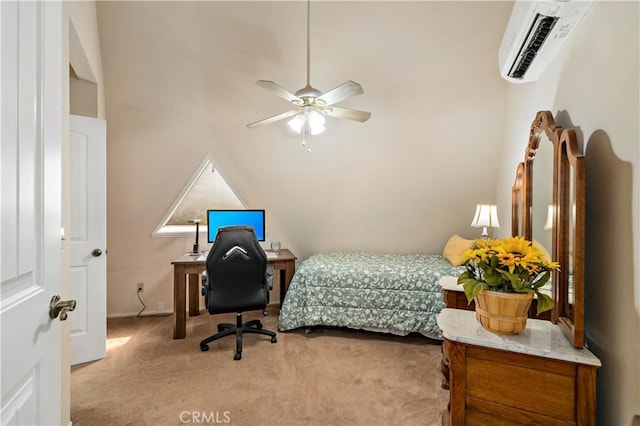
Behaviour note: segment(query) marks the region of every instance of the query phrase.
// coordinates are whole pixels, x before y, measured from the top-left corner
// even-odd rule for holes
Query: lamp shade
[[[500,227],[498,219],[497,210],[497,206],[493,205],[477,204],[476,210],[474,218],[471,224],[472,227],[493,227],[498,228]]]

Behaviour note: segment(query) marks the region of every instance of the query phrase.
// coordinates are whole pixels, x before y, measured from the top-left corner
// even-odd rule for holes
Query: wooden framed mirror
[[[562,265],[559,275],[559,281],[562,285],[558,286],[555,301],[558,314],[557,323],[574,346],[580,348],[584,347],[584,244],[585,222],[585,168],[584,157],[578,146],[576,135],[574,129],[565,129],[559,137],[558,150],[559,159],[558,164],[558,201],[559,211],[557,216],[558,224],[558,260]]]
[[[522,234],[529,241],[541,236],[547,222],[548,204],[555,205],[557,174],[556,167],[557,158],[556,154],[558,137],[561,132],[561,128],[555,124],[552,114],[548,111],[539,111],[536,116],[530,128],[529,139],[525,154],[524,169],[524,185],[523,216],[522,221],[523,225]],[[551,238],[541,238],[545,241],[551,241],[545,248],[552,254],[554,250],[554,227],[552,222],[551,229],[547,229]]]
[[[515,179],[512,188],[512,211],[511,236],[518,236],[523,235],[524,228],[523,221],[524,181],[524,163],[520,162],[517,167]]]
[[[552,321],[556,322],[575,347],[583,348],[584,342],[584,161],[577,144],[573,129],[563,129],[555,123],[550,111],[539,111],[532,123],[523,168],[523,190],[522,209],[518,203],[515,183],[512,189],[512,235],[520,235],[542,247],[549,253],[551,259],[558,261],[561,266],[560,271],[554,271],[551,278],[552,294],[555,304],[551,314]]]

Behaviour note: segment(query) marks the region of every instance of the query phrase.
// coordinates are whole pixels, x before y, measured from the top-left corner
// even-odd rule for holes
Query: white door
[[[77,306],[73,315],[69,316],[71,332],[71,365],[104,358],[106,354],[106,122],[101,119],[71,115],[70,120],[70,149],[71,213],[71,279],[72,291],[71,298],[77,300]]]
[[[61,353],[62,334],[60,320],[49,318],[49,303],[53,296],[60,293],[61,279],[61,134],[62,18],[60,2],[12,2],[0,1],[0,39],[1,73],[0,88],[1,176],[0,180],[2,205],[0,295],[1,351],[1,400],[0,423],[14,425],[60,424],[63,419],[61,373],[66,368]]]

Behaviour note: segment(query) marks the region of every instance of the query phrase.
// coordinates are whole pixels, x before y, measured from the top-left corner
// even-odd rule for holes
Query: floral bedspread
[[[454,266],[440,255],[394,254],[383,254],[352,252],[332,252],[313,255],[301,263],[294,276],[286,295],[279,317],[279,330],[284,331],[304,327],[319,325],[372,329],[403,334],[417,332],[432,338],[440,338],[436,318],[444,307],[442,291],[437,281],[444,276],[458,276],[465,268]]]

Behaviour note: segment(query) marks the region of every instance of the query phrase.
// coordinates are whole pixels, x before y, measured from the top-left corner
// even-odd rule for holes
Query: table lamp
[[[476,210],[474,218],[471,224],[472,227],[482,227],[481,237],[486,241],[489,235],[488,232],[488,228],[491,227],[500,228],[497,213],[497,205],[491,205],[477,204]]]
[[[188,221],[188,223],[196,225],[196,229],[195,242],[193,246],[193,249],[192,254],[195,255],[199,255],[199,223],[202,221],[199,219],[193,219]]]

